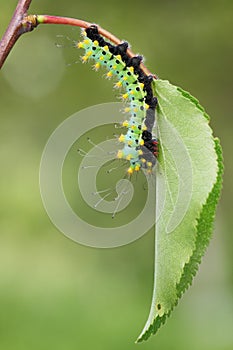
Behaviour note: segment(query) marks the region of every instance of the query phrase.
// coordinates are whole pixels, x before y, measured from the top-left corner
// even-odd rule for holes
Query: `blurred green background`
[[[193,285],[185,295],[165,326],[146,343],[135,345],[134,341],[141,330],[148,315],[151,300],[153,279],[153,230],[135,243],[117,249],[101,250],[78,245],[65,237],[51,223],[43,207],[39,191],[38,178],[40,159],[47,140],[55,128],[66,118],[78,110],[94,104],[115,101],[115,93],[110,84],[102,79],[102,74],[93,73],[89,65],[75,64],[81,54],[72,47],[72,42],[56,35],[63,35],[75,40],[79,37],[79,29],[60,26],[41,26],[32,33],[23,36],[16,44],[0,74],[0,157],[1,171],[0,192],[1,196],[0,217],[0,348],[5,350],[86,349],[169,349],[227,350],[233,349],[233,278],[232,198],[233,194],[232,175],[232,137],[233,43],[232,39],[233,19],[233,4],[232,0],[146,1],[141,3],[129,1],[60,1],[34,0],[29,13],[60,15],[78,17],[99,24],[121,38],[130,41],[133,51],[145,54],[147,67],[160,77],[180,86],[198,98],[211,117],[211,124],[216,135],[220,137],[224,152],[225,165],[224,188],[216,219],[214,236]],[[0,34],[2,36],[17,2],[2,0],[0,6]],[[63,47],[57,48],[54,44],[59,41]]]

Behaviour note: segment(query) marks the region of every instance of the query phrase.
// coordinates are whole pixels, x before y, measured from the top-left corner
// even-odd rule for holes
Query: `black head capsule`
[[[90,27],[86,28],[86,31],[85,29],[88,38],[89,38],[93,41],[98,40],[99,37],[98,28],[96,25],[91,25]]]
[[[86,33],[88,38],[89,38],[93,41],[97,40],[100,46],[100,47],[104,47],[106,44],[108,47],[108,42],[105,41],[103,37],[99,34],[98,29],[99,28],[95,25],[91,25],[90,27],[86,28]]]

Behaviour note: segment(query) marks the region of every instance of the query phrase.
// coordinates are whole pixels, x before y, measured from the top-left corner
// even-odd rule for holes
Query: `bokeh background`
[[[133,344],[147,318],[151,300],[153,280],[153,253],[154,235],[152,230],[142,238],[130,245],[115,249],[105,250],[89,248],[75,243],[64,236],[51,223],[43,207],[39,190],[38,178],[40,159],[47,140],[55,128],[66,118],[75,112],[93,104],[115,101],[115,93],[111,84],[90,69],[90,65],[75,64],[80,54],[72,46],[72,41],[78,38],[80,29],[61,26],[41,26],[32,33],[23,36],[15,46],[0,74],[0,163],[1,171],[0,192],[1,196],[0,215],[0,348],[5,350],[84,349],[152,349],[229,350],[233,348],[233,275],[232,201],[233,191],[232,136],[233,44],[232,40],[233,4],[232,0],[180,0],[176,1],[162,0],[138,2],[117,0],[57,1],[42,0],[32,2],[30,13],[44,13],[76,17],[100,24],[121,38],[130,41],[133,51],[145,54],[147,66],[161,78],[165,78],[189,91],[200,100],[211,117],[211,124],[216,135],[220,137],[224,152],[225,165],[224,188],[216,217],[214,235],[194,283],[184,296],[165,326],[147,342],[137,345]],[[2,0],[0,6],[0,36],[4,32],[16,4],[13,0]],[[56,35],[68,36],[71,40],[64,38]],[[58,40],[62,47],[55,47]]]

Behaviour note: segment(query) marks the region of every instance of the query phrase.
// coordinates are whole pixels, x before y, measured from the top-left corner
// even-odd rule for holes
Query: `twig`
[[[29,22],[28,24],[23,22],[23,20],[26,15],[32,0],[19,0],[17,6],[6,31],[3,36],[1,41],[0,42],[0,68],[1,68],[8,55],[16,42],[20,35],[26,32],[33,30],[33,27],[31,27]]]

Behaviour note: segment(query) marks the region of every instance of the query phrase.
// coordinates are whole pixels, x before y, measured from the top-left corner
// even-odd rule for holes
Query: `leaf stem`
[[[73,18],[56,16],[44,15],[38,15],[37,18],[37,24],[59,24],[77,26],[83,28],[88,28],[89,26],[93,24],[94,23],[90,23],[83,20]],[[96,25],[100,34],[109,40],[113,43],[117,45],[121,43],[122,41],[111,33],[97,25]],[[146,68],[144,64],[141,64],[141,68],[145,74],[149,75],[153,75],[154,79],[158,78],[153,74]],[[126,53],[131,57],[135,56],[135,55],[129,48]]]

